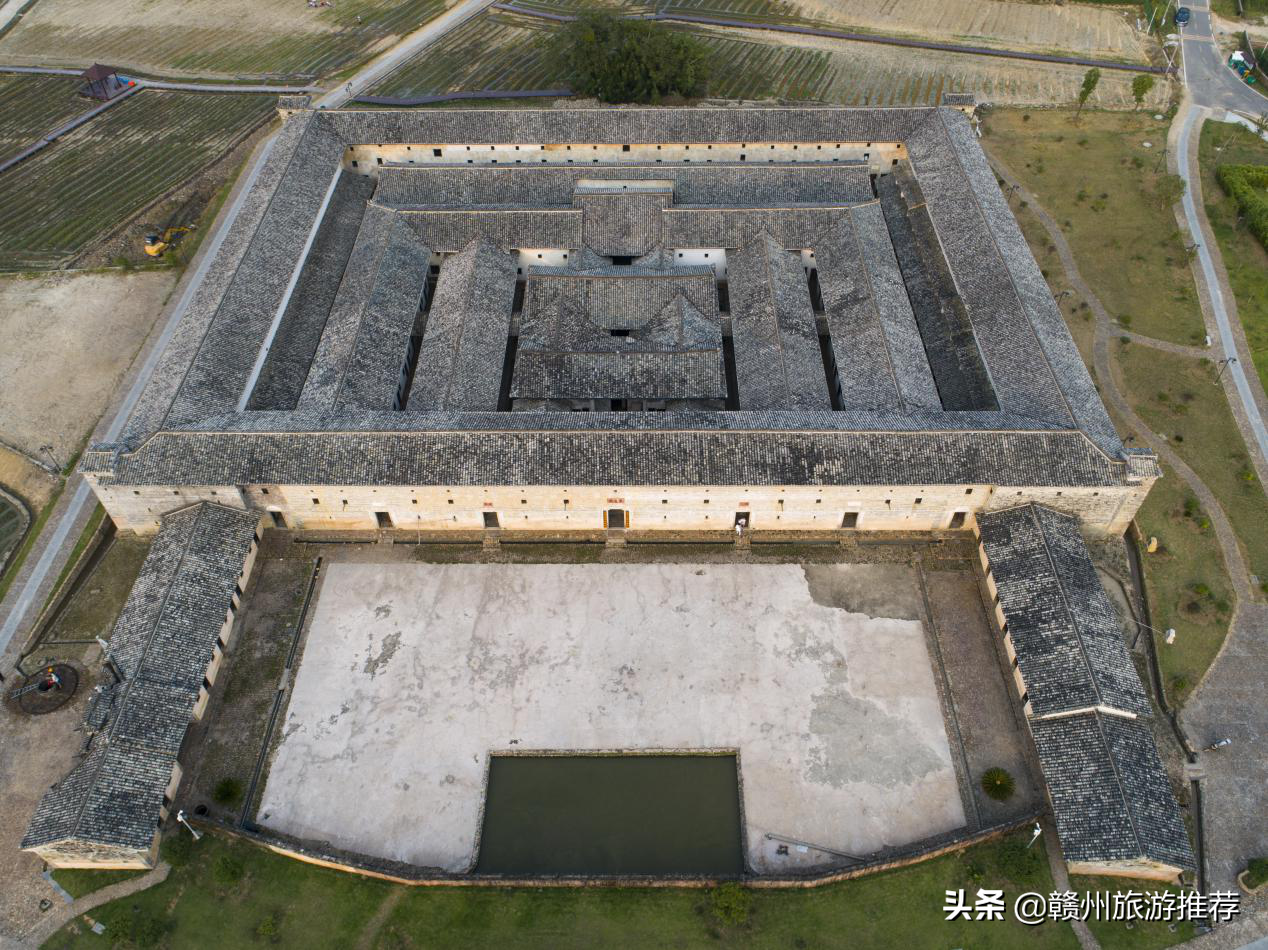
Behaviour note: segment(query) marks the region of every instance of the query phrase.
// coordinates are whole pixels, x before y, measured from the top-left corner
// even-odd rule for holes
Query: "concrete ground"
[[[257,819],[267,828],[355,852],[460,872],[474,862],[488,754],[536,749],[739,749],[749,859],[755,870],[769,872],[831,860],[815,848],[779,856],[767,833],[859,855],[960,828],[966,820],[926,643],[919,586],[913,569],[890,565],[625,564],[454,565],[334,563],[325,575]]]
[[[0,432],[0,439],[30,455],[46,458],[39,447],[50,443],[59,464],[65,465],[93,429],[158,318],[177,277],[172,271],[125,274],[53,274],[32,278],[0,278]]]

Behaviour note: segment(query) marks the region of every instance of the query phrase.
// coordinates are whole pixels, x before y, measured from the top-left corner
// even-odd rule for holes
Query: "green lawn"
[[[1231,617],[1232,592],[1216,537],[1207,517],[1188,488],[1171,469],[1164,467],[1163,477],[1154,487],[1135,519],[1147,544],[1150,537],[1158,538],[1158,550],[1152,554],[1141,552],[1150,602],[1152,625],[1161,631],[1173,626],[1177,632],[1175,643],[1168,645],[1158,638],[1157,649],[1163,681],[1172,704],[1182,703],[1214,658],[1224,640]]]
[[[853,945],[873,947],[1076,948],[1078,943],[1067,923],[1028,928],[1014,922],[943,921],[944,890],[965,888],[970,902],[977,887],[1003,887],[1008,902],[1022,891],[1050,892],[1053,886],[1042,844],[1026,851],[1027,831],[1009,838],[906,868],[820,888],[771,891],[753,889],[746,922],[723,924],[714,911],[711,892],[693,889],[623,888],[522,888],[402,887],[309,865],[239,842],[209,834],[194,847],[192,859],[160,885],[93,911],[111,941],[209,948],[267,945],[301,948],[352,948],[361,939],[378,948],[599,947],[632,948],[750,947],[811,948]],[[104,946],[80,921],[63,929],[45,945],[54,948]],[[374,917],[390,894],[393,900],[381,920]]]
[[[1217,498],[1228,517],[1246,555],[1251,573],[1268,580],[1268,500],[1247,455],[1246,447],[1227,404],[1222,388],[1215,383],[1216,367],[1209,361],[1182,357],[1135,344],[1114,346],[1132,406],[1155,432],[1166,436],[1174,450],[1188,463]]]
[[[1112,316],[1139,333],[1178,343],[1202,343],[1205,332],[1184,242],[1171,209],[1157,198],[1155,190],[1162,175],[1154,173],[1167,132],[1167,121],[1155,121],[1149,113],[1085,111],[1076,125],[1072,110],[1043,110],[997,109],[984,121],[983,147],[1001,159],[1037,197],[1063,229],[1080,269]]]
[[[1268,389],[1268,254],[1249,230],[1239,224],[1237,206],[1216,181],[1215,171],[1219,164],[1268,164],[1268,144],[1242,126],[1208,121],[1203,125],[1200,145],[1199,160],[1205,209],[1221,252],[1257,372],[1263,385]]]
[[[53,874],[54,880],[76,899],[113,884],[130,879],[145,872],[138,871],[118,870],[97,871],[86,869],[58,869]]]
[[[1096,920],[1088,920],[1089,928],[1104,950],[1150,950],[1174,945],[1192,939],[1195,935],[1193,922],[1179,922],[1174,933],[1168,929],[1168,923],[1160,921],[1134,921],[1130,930],[1124,922]],[[1075,875],[1071,877],[1071,887],[1076,893],[1093,892],[1126,892],[1151,893],[1159,891],[1180,892],[1178,887],[1161,885],[1155,881]]]

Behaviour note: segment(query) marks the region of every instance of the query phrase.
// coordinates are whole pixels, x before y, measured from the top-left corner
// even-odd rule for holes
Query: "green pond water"
[[[491,762],[477,872],[534,875],[568,874],[725,875],[740,874],[743,865],[737,761],[733,755],[597,755],[593,756],[494,756]]]

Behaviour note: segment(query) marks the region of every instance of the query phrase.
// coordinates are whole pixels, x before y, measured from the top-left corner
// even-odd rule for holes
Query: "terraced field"
[[[388,46],[442,12],[450,0],[338,0],[326,7],[310,8],[301,0],[265,3],[258,0],[221,0],[215,3],[190,4],[184,0],[38,0],[15,28],[0,39],[0,61],[16,65],[55,65],[86,66],[98,61],[142,72],[210,77],[305,78],[337,72]]]
[[[553,88],[560,86],[562,79],[549,63],[546,48],[554,32],[550,25],[530,18],[499,14],[485,14],[467,21],[387,77],[371,90],[374,95],[404,98],[454,91],[474,91],[486,89],[515,90]]]
[[[67,77],[0,74],[0,160],[6,159],[36,141],[44,134],[77,114],[88,111],[93,103],[76,95],[78,81]]]
[[[788,35],[771,32],[681,27],[703,41],[713,52],[709,96],[722,98],[815,100],[848,105],[880,105],[935,104],[948,92],[974,92],[985,102],[1026,104],[1068,103],[1074,100],[1083,77],[1082,68],[1033,64],[953,53],[907,50],[874,44],[798,36],[793,46]],[[373,94],[405,98],[451,91],[544,89],[568,85],[552,67],[546,49],[556,27],[547,21],[495,12],[471,20],[388,77],[373,90]],[[1131,73],[1104,72],[1094,102],[1110,106],[1129,106]],[[557,9],[576,9],[593,4],[587,0],[548,0]],[[1165,96],[1166,84],[1158,84],[1154,98]],[[755,4],[764,0],[736,0]]]
[[[51,266],[72,256],[95,238],[116,227],[224,153],[237,140],[267,118],[275,110],[276,96],[145,91],[123,102],[38,155],[0,175],[0,208],[4,208],[5,225],[0,230],[0,272]]]
[[[1060,4],[1025,2],[1021,0],[862,0],[665,0],[655,3],[644,0],[513,0],[517,6],[564,14],[596,6],[619,7],[628,13],[656,11],[731,20],[789,25],[814,25],[854,32],[878,33],[993,47],[1102,56],[1132,62],[1145,62],[1147,42],[1133,27],[1141,7],[1127,2],[1118,9],[1105,4],[1070,3]]]

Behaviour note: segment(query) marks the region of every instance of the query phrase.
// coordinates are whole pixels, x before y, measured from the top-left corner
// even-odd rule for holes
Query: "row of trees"
[[[664,28],[654,22],[616,17],[608,13],[590,12],[569,23],[557,38],[553,52],[564,75],[569,76],[574,92],[610,103],[657,103],[670,96],[686,97],[705,94],[709,72],[709,49],[689,34]]]

